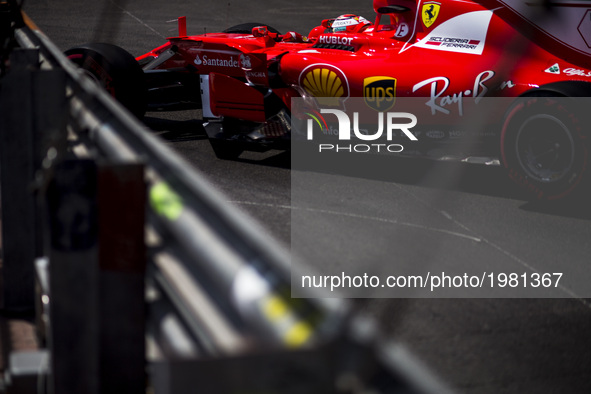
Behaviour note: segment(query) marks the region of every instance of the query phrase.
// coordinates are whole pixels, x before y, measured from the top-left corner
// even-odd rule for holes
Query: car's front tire
[[[510,107],[504,120],[501,133],[501,153],[502,161],[511,179],[526,189],[535,200],[555,200],[565,197],[583,189],[589,180],[588,145],[587,139],[589,132],[585,105],[578,99],[562,97],[521,97]]]
[[[94,80],[133,114],[140,118],[144,115],[147,106],[146,97],[147,91],[143,71],[133,56],[122,48],[111,44],[101,43],[91,43],[70,49],[64,53],[70,60],[81,68],[90,78]]]

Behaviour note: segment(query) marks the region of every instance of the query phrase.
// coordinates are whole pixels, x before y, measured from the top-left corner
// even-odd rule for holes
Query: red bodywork
[[[203,110],[204,126],[216,155],[221,158],[236,158],[244,150],[290,149],[292,97],[315,97],[318,104],[334,106],[348,98],[363,97],[368,106],[381,112],[389,111],[398,97],[416,97],[424,101],[423,111],[446,118],[435,122],[450,125],[468,107],[476,105],[485,97],[523,97],[530,101],[520,104],[513,100],[493,114],[496,123],[492,132],[481,132],[481,136],[493,137],[494,143],[484,142],[485,150],[476,154],[461,152],[457,156],[466,161],[473,156],[494,158],[485,162],[504,164],[512,178],[529,189],[539,198],[556,198],[567,194],[583,181],[588,161],[587,101],[574,112],[555,101],[542,101],[531,97],[591,97],[591,5],[579,1],[471,0],[374,0],[375,19],[346,14],[337,18],[324,20],[305,37],[295,32],[281,34],[266,26],[240,25],[220,33],[187,36],[184,18],[179,20],[179,36],[137,59],[143,67],[149,92],[176,92],[159,96],[156,108],[166,101],[200,103]],[[454,140],[460,134],[451,130],[444,132],[432,129],[423,141]],[[423,154],[426,150],[415,150],[412,155]],[[434,150],[427,146],[429,158]]]
[[[375,1],[374,7],[389,12],[388,5],[398,5],[397,12],[379,14],[375,24],[360,33],[330,32],[330,19],[311,31],[306,42],[288,41],[271,33],[256,37],[250,34],[212,33],[194,36],[171,37],[168,43],[138,58],[141,63],[156,58],[173,47],[175,54],[153,69],[160,70],[174,70],[196,74],[202,77],[203,104],[206,116],[223,116],[262,123],[272,115],[262,99],[271,92],[289,110],[291,97],[305,95],[340,97],[372,97],[381,98],[414,96],[431,98],[434,111],[457,110],[459,101],[472,100],[486,95],[517,96],[555,82],[576,80],[591,82],[591,69],[587,68],[589,55],[543,32],[501,1],[442,0],[438,1],[410,0]],[[591,39],[591,26],[578,29],[583,40]],[[584,6],[579,13],[582,18],[570,24],[580,24],[587,12]]]

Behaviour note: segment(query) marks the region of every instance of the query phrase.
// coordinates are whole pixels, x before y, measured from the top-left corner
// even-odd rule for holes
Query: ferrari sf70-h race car
[[[261,23],[241,24],[217,33],[187,35],[184,17],[179,18],[178,36],[169,38],[167,43],[135,59],[123,49],[107,44],[88,44],[66,51],[69,58],[83,68],[134,114],[141,116],[147,108],[161,110],[185,108],[202,108],[204,125],[213,149],[219,158],[235,159],[245,150],[290,149],[291,98],[322,97],[344,98],[363,97],[388,109],[396,98],[419,97],[438,115],[453,112],[463,104],[489,96],[516,98],[500,117],[491,153],[508,171],[510,177],[533,193],[534,199],[556,199],[581,189],[588,179],[589,130],[585,110],[568,108],[558,98],[577,98],[578,102],[591,95],[591,6],[582,1],[506,0],[373,0],[375,19],[369,20],[357,15],[344,15],[324,20],[305,36],[295,32],[282,33]],[[445,140],[454,136],[443,133],[431,133],[431,137]]]

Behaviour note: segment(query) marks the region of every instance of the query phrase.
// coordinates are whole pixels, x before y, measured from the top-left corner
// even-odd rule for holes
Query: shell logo
[[[309,66],[303,70],[300,76],[300,84],[309,95],[315,97],[319,104],[325,105],[338,106],[340,99],[349,98],[349,88],[347,80],[343,72],[337,68],[333,66],[325,64],[316,64]]]

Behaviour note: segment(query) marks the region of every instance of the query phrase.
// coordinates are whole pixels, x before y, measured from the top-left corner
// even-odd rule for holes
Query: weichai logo
[[[390,77],[381,76],[377,77],[364,78],[364,87],[363,87],[365,103],[371,108],[377,111],[386,111],[393,107],[396,99],[396,87],[397,79]]]
[[[341,110],[324,108],[319,111],[305,112],[309,117],[306,124],[306,137],[308,141],[314,140],[315,130],[319,130],[325,136],[335,137],[336,143],[324,143],[325,139],[318,146],[319,152],[331,151],[336,152],[353,152],[358,153],[379,152],[399,153],[404,150],[404,146],[398,143],[392,143],[394,138],[404,137],[411,141],[418,141],[417,137],[410,130],[417,125],[418,121],[414,114],[406,112],[371,112],[372,119],[364,119],[364,124],[370,128],[362,128],[359,112],[352,112],[352,121],[349,114]],[[329,118],[328,123],[324,115],[335,115]],[[357,141],[363,141],[363,143],[351,143]]]
[[[309,95],[315,97],[317,101],[320,105],[333,106],[338,106],[341,100],[349,97],[349,89],[348,82],[343,72],[336,67],[326,64],[315,64],[305,68],[300,75],[300,84]]]

